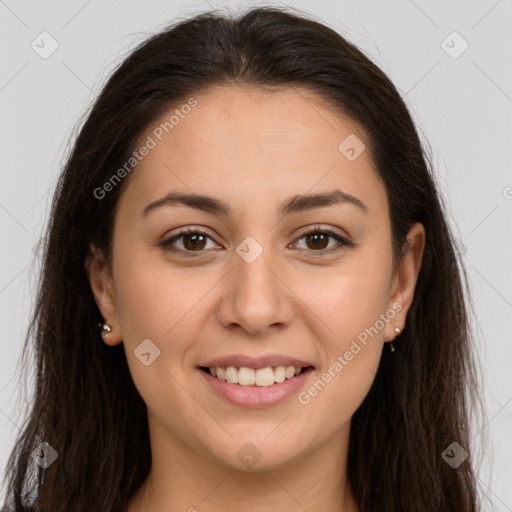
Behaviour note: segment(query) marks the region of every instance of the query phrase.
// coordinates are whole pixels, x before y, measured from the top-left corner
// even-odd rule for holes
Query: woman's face
[[[192,454],[241,469],[285,466],[331,442],[348,438],[350,419],[367,394],[374,379],[385,342],[396,338],[394,327],[404,327],[420,265],[424,233],[422,225],[414,225],[410,233],[412,249],[394,274],[392,268],[391,230],[386,191],[375,170],[361,130],[352,120],[328,108],[306,89],[281,89],[273,92],[240,87],[217,87],[167,112],[139,139],[148,149],[127,179],[116,209],[111,273],[97,261],[90,275],[95,298],[106,321],[113,327],[106,343],[123,343],[132,378],[147,406],[152,442],[183,447]],[[224,382],[200,368],[234,366],[227,374],[253,386]],[[162,200],[169,194],[205,196],[182,201]],[[291,379],[289,365],[309,368]],[[187,228],[193,233],[180,237]]]

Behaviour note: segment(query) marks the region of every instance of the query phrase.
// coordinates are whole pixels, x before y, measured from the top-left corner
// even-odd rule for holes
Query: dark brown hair
[[[420,221],[426,228],[426,246],[412,306],[394,354],[385,349],[372,388],[352,418],[348,462],[349,481],[361,511],[476,512],[479,501],[469,434],[470,412],[479,397],[469,323],[466,274],[444,214],[444,208],[427,158],[405,103],[386,75],[351,43],[325,25],[291,9],[259,7],[237,16],[208,12],[176,23],[141,43],[116,70],[101,91],[79,133],[58,182],[45,241],[43,265],[35,308],[25,342],[23,360],[30,347],[36,360],[35,391],[28,417],[7,465],[7,506],[12,511],[71,512],[121,512],[147,477],[151,464],[146,406],[133,383],[122,344],[111,348],[100,341],[97,323],[102,321],[83,265],[90,242],[110,256],[115,208],[123,186],[118,186],[100,200],[93,194],[127,161],[147,127],[179,101],[217,85],[247,85],[259,87],[305,87],[360,124],[368,135],[368,148],[388,194],[394,255],[397,262],[407,249],[405,242],[410,225]],[[31,454],[45,440],[60,454],[46,471],[35,464]],[[456,470],[443,460],[442,453],[454,440],[470,454]],[[37,498],[33,504],[24,498],[28,493]]]

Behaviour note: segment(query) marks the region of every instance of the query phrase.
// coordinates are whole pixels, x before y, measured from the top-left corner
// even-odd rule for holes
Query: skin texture
[[[239,86],[225,86],[195,96],[198,103],[132,171],[118,202],[115,220],[112,267],[93,246],[86,267],[97,306],[112,329],[104,342],[113,345],[123,342],[132,377],[148,409],[153,466],[147,483],[130,502],[129,512],[172,510],[223,511],[358,510],[350,491],[344,492],[350,420],[371,387],[385,342],[396,339],[395,326],[403,330],[421,265],[425,236],[422,224],[412,225],[408,238],[411,248],[393,274],[391,232],[386,190],[375,171],[368,150],[351,162],[337,147],[350,133],[365,141],[360,127],[349,118],[327,107],[312,93],[300,88],[271,91]],[[301,391],[306,390],[350,348],[357,336],[390,310],[395,302],[402,307],[329,383],[306,405],[299,403],[296,394],[275,405],[253,409],[235,406],[214,393],[196,367],[216,357],[241,353],[253,356],[280,354],[305,360],[315,367]],[[204,194],[226,201],[235,211],[229,218],[178,205],[162,207],[145,217],[140,215],[145,206],[171,191]],[[279,217],[276,207],[289,196],[331,191],[338,188],[362,200],[368,213],[352,204],[337,204]],[[206,229],[210,235],[198,250],[184,238],[174,241],[175,248],[204,256],[183,257],[166,251],[158,244],[188,226]],[[323,243],[308,240],[302,233],[318,225],[318,230],[331,229],[354,243],[332,254],[324,252],[340,244],[334,237]],[[249,235],[263,247],[263,253],[250,265],[236,253],[236,247]],[[160,357],[147,367],[134,356],[135,348],[148,338],[161,350]],[[262,458],[250,469],[236,455],[247,442],[255,444]],[[168,119],[174,108],[161,118]]]

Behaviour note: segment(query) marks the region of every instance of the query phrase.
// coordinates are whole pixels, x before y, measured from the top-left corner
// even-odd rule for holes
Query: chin
[[[267,429],[257,432],[253,429],[251,434],[236,436],[232,439],[230,438],[222,451],[212,454],[221,464],[236,470],[254,472],[284,469],[293,465],[295,461],[302,451],[295,440],[287,436],[285,441],[278,435],[275,439],[271,439],[275,432],[269,435]]]

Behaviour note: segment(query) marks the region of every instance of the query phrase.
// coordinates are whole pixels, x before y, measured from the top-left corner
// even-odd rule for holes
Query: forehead
[[[385,189],[375,170],[364,133],[359,125],[310,91],[298,87],[270,90],[252,87],[225,86],[212,88],[206,92],[192,96],[195,104],[188,98],[170,108],[151,125],[139,139],[140,143],[151,139],[154,146],[136,167],[131,176],[125,194],[135,201],[150,202],[170,190],[207,194],[221,198],[236,206],[261,205],[267,202],[281,202],[283,196],[340,189],[363,200],[370,208],[378,211],[387,207]]]

